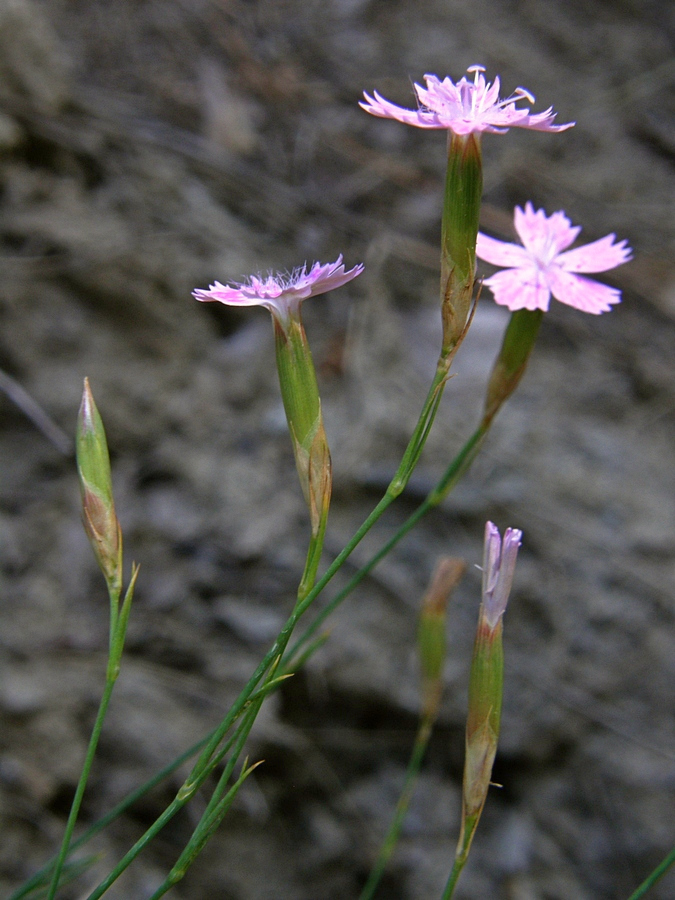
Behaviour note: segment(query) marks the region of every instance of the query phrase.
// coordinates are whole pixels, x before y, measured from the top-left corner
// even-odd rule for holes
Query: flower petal
[[[297,282],[301,288],[305,283],[311,287],[311,293],[306,296],[313,296],[333,290],[342,286],[362,273],[364,268],[363,264],[359,264],[350,270],[346,271],[341,254],[335,262],[323,265],[315,263],[309,273]]]
[[[549,307],[550,291],[542,274],[532,266],[512,269],[506,269],[493,275],[482,283],[493,292],[495,302],[508,308],[512,311],[522,309],[547,311]]]
[[[196,289],[191,293],[196,299],[203,302],[216,301],[229,305],[242,306],[253,306],[261,304],[261,300],[257,294],[246,293],[243,289],[215,282],[208,290],[202,289]]]
[[[624,263],[632,258],[631,250],[626,240],[614,244],[615,234],[610,234],[596,241],[558,255],[555,262],[566,271],[571,272],[598,273],[606,271]]]
[[[497,240],[479,232],[477,236],[476,249],[476,255],[483,260],[494,265],[514,268],[530,264],[531,258],[523,246]]]
[[[428,110],[411,110],[405,109],[383,98],[376,92],[371,96],[364,92],[365,102],[359,102],[361,108],[373,115],[385,118],[391,118],[406,124],[421,128],[434,129],[444,129],[448,126],[440,121],[438,116],[435,112]]]
[[[562,210],[547,217],[543,209],[534,210],[532,203],[528,201],[525,206],[524,210],[516,206],[514,214],[514,222],[516,230],[524,245],[541,263],[548,264],[562,250],[571,245],[581,230],[579,226],[572,226],[570,221]]]
[[[611,305],[621,302],[621,293],[618,289],[605,285],[594,280],[570,273],[557,266],[552,266],[548,273],[549,284],[554,297],[559,301],[585,312],[597,315],[611,310]]]

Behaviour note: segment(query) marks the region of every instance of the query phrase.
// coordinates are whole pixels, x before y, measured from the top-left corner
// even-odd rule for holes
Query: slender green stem
[[[238,731],[238,735],[230,758],[221,776],[217,787],[189,841],[165,880],[153,894],[149,900],[158,900],[186,875],[187,870],[213,833],[229,808],[239,787],[245,778],[244,773],[223,797],[228,783],[254,722],[264,698],[260,697],[247,712]]]
[[[107,679],[90,739],[85,759],[70,811],[61,847],[55,864],[47,900],[53,900],[57,891],[62,870],[69,852],[70,844],[83,797],[97,747],[105,717],[115,683],[115,679]]]
[[[456,856],[453,865],[450,875],[442,896],[442,900],[451,900],[460,875],[466,862],[467,856]]]
[[[405,487],[420,453],[439,404],[442,392],[447,376],[447,367],[440,362],[415,429],[399,467],[385,494],[323,576],[305,596],[299,600],[273,645],[256,669],[252,677],[242,691],[202,754],[195,768],[195,775],[199,774],[234,721],[274,659],[283,654],[297,621],[331,580],[363,538]]]
[[[675,847],[647,878],[636,890],[630,897],[629,900],[638,900],[644,896],[666,873],[675,863]]]
[[[371,900],[398,841],[402,825],[414,792],[415,785],[431,734],[434,720],[428,715],[421,720],[410,761],[406,773],[403,789],[397,804],[394,818],[381,848],[379,855],[360,896],[359,900]]]
[[[323,512],[317,535],[311,535],[304,572],[299,586],[297,595],[298,601],[302,601],[309,593],[314,585],[323,549],[327,519],[327,515],[328,509]]]
[[[277,678],[275,661],[262,686],[255,694],[248,697],[250,705],[237,732],[232,752],[215,789],[189,841],[166,879],[152,896],[151,900],[158,900],[175,884],[184,877],[187,870],[211,836],[229,808],[238,787],[243,782],[245,775],[228,791],[227,785],[266,695],[266,686]],[[318,534],[311,536],[306,563],[300,584],[294,612],[301,606],[313,584],[322,549],[325,526],[325,515]],[[200,775],[201,782],[215,767],[227,752],[224,748],[214,756],[215,748]],[[280,642],[276,658],[277,664],[283,654],[292,633],[289,629],[284,641]],[[187,802],[194,793],[191,788],[187,794],[183,789],[179,794]],[[186,785],[194,782],[199,762],[187,780]]]
[[[136,842],[103,881],[88,895],[87,900],[98,900],[112,885],[152,840],[165,826],[189,801],[197,790],[210,774],[211,769],[207,769],[189,794],[179,792],[175,798],[156,820]],[[223,751],[224,754],[234,743],[239,733],[238,728],[231,737]]]
[[[72,837],[98,744],[104,721],[119,671],[119,666],[124,644],[129,613],[139,567],[134,566],[129,584],[124,598],[121,613],[120,606],[121,583],[118,577],[108,579],[109,606],[110,610],[109,639],[109,652],[106,673],[106,682],[73,801],[71,807],[60,850],[55,862],[47,900],[53,900],[57,892],[62,871],[69,853]]]
[[[442,477],[425,499],[403,524],[392,537],[365,565],[360,568],[348,583],[317,616],[290,650],[284,663],[284,672],[297,667],[292,662],[302,648],[313,636],[323,623],[358,585],[375,567],[430,510],[439,505],[464,474],[477,454],[488,431],[490,423],[482,422],[447,468]]]
[[[258,684],[274,661],[282,657],[298,620],[330,581],[369,531],[404,488],[419,456],[438,408],[447,375],[447,366],[439,363],[417,424],[398,470],[384,495],[322,577],[304,597],[299,597],[292,612],[272,646],[258,666],[221,723],[212,734],[193,770],[173,802],[167,809],[130,850],[105,880],[89,895],[88,900],[97,900],[130,864],[144,847],[194,794],[213,768],[213,756],[224,737],[249,701]],[[308,556],[315,555],[316,548],[311,544]],[[306,567],[301,588],[306,581]]]
[[[210,736],[206,736],[183,753],[150,779],[126,797],[110,811],[91,826],[75,841],[70,844],[69,854],[84,845],[104,829],[130,807],[179,768],[184,763],[196,754],[205,744]],[[35,888],[42,884],[55,864],[54,859],[35,874],[6,900],[21,900]]]

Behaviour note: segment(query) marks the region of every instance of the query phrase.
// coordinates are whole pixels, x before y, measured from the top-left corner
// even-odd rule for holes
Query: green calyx
[[[441,300],[443,309],[444,349],[449,353],[460,341],[467,323],[471,307],[476,263],[476,247],[483,182],[480,136],[473,134],[459,136],[449,131],[448,157],[442,221],[441,252]]]
[[[276,356],[281,392],[287,419],[296,440],[308,453],[321,418],[321,407],[315,370],[311,353],[303,325],[298,314],[282,319],[273,313]]]
[[[484,422],[489,423],[504,402],[513,392],[519,383],[526,369],[530,355],[535,344],[544,313],[540,310],[520,310],[513,312],[503,338],[501,349],[493,368],[488,385],[485,403]]]
[[[312,356],[298,309],[283,317],[273,312],[276,356],[281,393],[292,441],[299,478],[302,490],[309,509],[313,537],[318,538],[323,534],[330,500],[332,483],[330,454],[323,424],[318,386]]]

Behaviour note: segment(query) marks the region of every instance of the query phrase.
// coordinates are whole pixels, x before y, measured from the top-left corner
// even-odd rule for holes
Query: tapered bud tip
[[[462,579],[466,566],[464,560],[448,557],[440,560],[435,569],[428,591],[423,599],[418,632],[418,646],[423,678],[429,682],[441,679],[446,650],[445,623],[446,609],[450,595]]]
[[[90,387],[88,378],[85,376],[82,399],[79,412],[78,423],[79,427],[83,433],[90,433],[95,434],[97,427],[97,419],[101,420],[93,398]]]
[[[76,453],[78,470],[84,489],[95,489],[107,505],[112,507],[112,490],[109,455],[104,426],[96,405],[87,379],[85,379],[82,399],[78,416],[76,436]]]
[[[452,557],[443,557],[439,561],[434,571],[430,585],[423,601],[422,615],[443,615],[445,611],[450,595],[460,582],[466,570],[466,564],[464,560]]]

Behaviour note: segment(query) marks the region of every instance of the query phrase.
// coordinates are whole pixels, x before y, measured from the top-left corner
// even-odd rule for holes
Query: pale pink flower
[[[414,85],[420,107],[416,110],[404,109],[383,98],[376,92],[371,96],[364,92],[365,102],[360,103],[362,108],[373,115],[385,118],[391,118],[416,127],[430,129],[448,129],[458,135],[483,132],[504,133],[511,127],[519,127],[542,131],[555,132],[572,127],[575,123],[553,125],[555,114],[551,107],[540,113],[530,115],[529,108],[519,108],[515,105],[522,99],[534,104],[534,95],[519,86],[510,97],[504,100],[499,99],[500,81],[497,76],[493,84],[485,81],[483,66],[473,65],[466,72],[474,74],[473,82],[463,77],[455,84],[448,76],[441,82],[437,76],[429,74],[425,75],[426,89],[418,84]]]
[[[488,521],[485,529],[482,588],[482,612],[487,623],[492,630],[496,627],[506,608],[512,585],[518,551],[521,545],[522,531],[507,527],[502,542],[498,528],[492,522]]]
[[[626,241],[615,243],[615,235],[611,234],[589,244],[566,251],[582,229],[578,226],[573,226],[562,210],[547,217],[544,210],[536,210],[529,201],[524,210],[517,206],[514,217],[516,230],[522,242],[522,246],[493,239],[479,232],[477,237],[476,254],[479,258],[494,265],[508,267],[484,280],[483,284],[491,289],[496,302],[514,311],[521,309],[548,311],[551,294],[559,301],[588,313],[599,314],[610,310],[612,305],[621,302],[620,290],[574,273],[597,273],[612,269],[631,259],[631,250]]]
[[[360,264],[346,272],[341,254],[334,263],[324,264],[315,261],[308,272],[306,264],[288,273],[269,274],[266,278],[251,276],[247,282],[226,285],[216,282],[210,286],[208,290],[196,289],[191,293],[198,301],[216,301],[233,306],[263,306],[284,316],[296,310],[302,301],[312,296],[319,295],[340,287],[359,275],[364,267]]]

